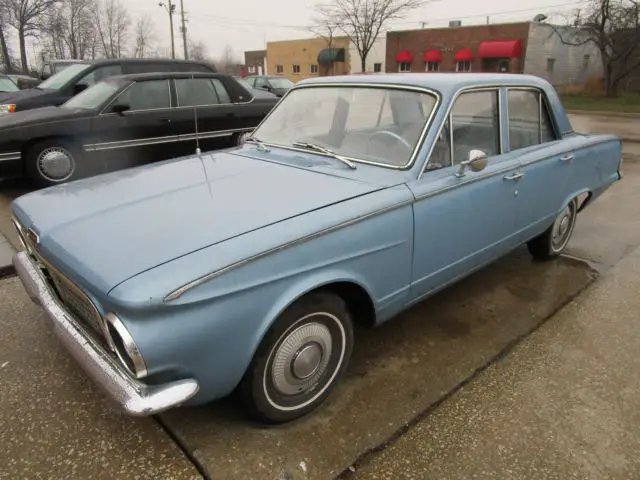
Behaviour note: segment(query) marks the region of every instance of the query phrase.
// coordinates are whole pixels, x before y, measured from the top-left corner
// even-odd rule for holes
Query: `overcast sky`
[[[313,13],[313,7],[319,0],[183,0],[188,21],[187,26],[190,37],[196,41],[203,41],[207,46],[209,55],[215,57],[220,55],[226,45],[231,45],[238,59],[242,59],[244,50],[263,49],[266,41],[301,38],[311,36],[308,29]],[[419,10],[413,11],[403,19],[395,22],[390,29],[405,29],[422,28],[422,22],[427,22],[427,27],[446,26],[450,20],[461,19],[463,25],[485,23],[488,15],[491,23],[532,19],[537,13],[554,14],[570,13],[586,2],[563,0],[520,0],[508,2],[501,0],[438,0],[427,4]],[[132,15],[132,20],[141,15],[149,15],[155,24],[156,36],[165,49],[170,46],[169,23],[167,11],[158,5],[159,0],[121,0]],[[182,44],[179,31],[180,0],[173,0],[177,5],[177,14],[174,19],[177,55],[182,53]]]

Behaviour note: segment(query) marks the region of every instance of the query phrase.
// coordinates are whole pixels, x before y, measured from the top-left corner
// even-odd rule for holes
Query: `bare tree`
[[[126,44],[131,25],[129,15],[124,5],[118,0],[101,0],[97,5],[94,12],[94,19],[100,44],[102,48],[102,52],[106,58],[121,58],[126,52]]]
[[[21,68],[24,72],[28,72],[28,67],[26,47],[26,38],[35,36],[42,30],[42,21],[46,14],[56,8],[60,2],[59,0],[2,0],[8,10],[8,24],[12,26],[17,30],[20,53]]]
[[[194,42],[192,41],[188,41],[189,49],[188,47],[189,54],[189,58],[196,61],[207,61],[207,48],[205,44],[201,41]]]
[[[565,45],[578,46],[590,44],[597,48],[601,57],[606,95],[612,97],[618,94],[621,82],[636,69],[640,67],[640,2],[636,0],[590,0],[584,9],[578,10],[567,26],[563,27],[553,26],[553,31]]]
[[[147,56],[151,55],[152,44],[155,40],[155,26],[149,16],[142,16],[137,19],[134,29],[135,33],[135,47],[134,56],[137,58],[144,58]]]
[[[239,73],[240,66],[240,62],[236,56],[233,48],[229,45],[225,45],[224,49],[222,54],[216,63],[217,70],[223,73],[234,75]]]
[[[6,1],[0,1],[0,53],[3,65],[6,72],[11,73],[13,70],[13,63],[7,40],[7,32],[4,26],[8,24],[10,13]]]
[[[330,15],[323,12],[321,15],[313,19],[310,29],[313,34],[324,40],[328,48],[332,48],[335,36],[339,28],[334,18]]]
[[[328,26],[331,26],[332,38],[335,31],[340,31],[353,43],[360,57],[361,63],[361,72],[365,71],[367,57],[377,39],[390,22],[402,18],[411,11],[425,5],[430,0],[335,0],[329,4],[320,4],[315,7],[318,17],[316,21],[326,33]]]

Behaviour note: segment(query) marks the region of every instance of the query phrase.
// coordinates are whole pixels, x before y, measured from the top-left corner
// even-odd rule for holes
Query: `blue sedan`
[[[25,246],[13,262],[29,296],[44,308],[58,338],[102,390],[130,415],[148,415],[181,405],[200,405],[239,391],[250,414],[262,421],[276,423],[299,418],[319,407],[345,373],[354,344],[353,323],[376,326],[525,243],[535,260],[549,261],[562,253],[570,239],[579,213],[621,178],[621,141],[613,135],[585,135],[574,132],[554,89],[545,81],[534,76],[493,74],[391,74],[327,77],[304,80],[291,89],[242,145],[226,150],[165,161],[47,188],[18,198],[12,205],[15,225]]]

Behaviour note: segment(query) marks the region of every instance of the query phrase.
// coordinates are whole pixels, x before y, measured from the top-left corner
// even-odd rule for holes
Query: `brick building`
[[[387,32],[386,72],[413,72],[438,71],[442,72],[461,71],[478,71],[522,73],[524,69],[524,54],[526,50],[529,27],[529,22],[480,25],[468,26],[454,26],[442,28]]]
[[[386,44],[386,72],[500,72],[533,74],[545,78],[555,85],[574,85],[586,82],[589,77],[601,75],[602,69],[598,50],[592,45],[566,45],[557,33],[558,29],[570,29],[574,27],[557,27],[537,22],[526,22],[465,26],[453,21],[449,27],[441,28],[388,32]]]
[[[349,74],[349,40],[345,37],[333,37],[330,47],[325,39],[316,37],[312,38],[267,42],[267,75],[281,75],[294,82],[316,76]]]

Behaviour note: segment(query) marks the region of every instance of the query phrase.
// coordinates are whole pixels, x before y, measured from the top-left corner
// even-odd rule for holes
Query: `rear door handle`
[[[508,175],[507,175],[503,177],[504,180],[515,181],[520,179],[524,177],[524,173],[520,172],[512,174]]]
[[[570,153],[564,155],[559,159],[564,162],[568,162],[574,159],[574,154]]]

